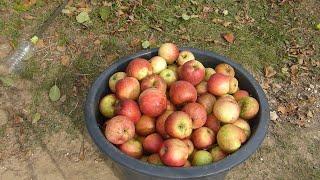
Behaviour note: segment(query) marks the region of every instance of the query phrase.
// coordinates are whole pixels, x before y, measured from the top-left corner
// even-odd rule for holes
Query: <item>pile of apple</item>
[[[239,89],[234,69],[229,64],[219,64],[214,68],[205,68],[190,51],[179,52],[177,45],[170,43],[160,45],[158,55],[148,60],[139,57],[131,61],[126,68],[126,72],[118,72],[112,75],[109,80],[109,87],[113,94],[108,94],[100,100],[100,112],[108,119],[104,125],[104,132],[107,140],[115,145],[125,154],[132,157],[152,164],[176,167],[186,167],[204,165],[220,160],[239,149],[242,144],[250,137],[250,126],[248,122],[256,116],[259,110],[259,104],[255,98],[249,96],[247,91]]]

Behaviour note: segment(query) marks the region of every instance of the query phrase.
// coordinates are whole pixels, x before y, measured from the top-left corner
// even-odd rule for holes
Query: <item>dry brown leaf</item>
[[[231,33],[227,33],[223,34],[223,37],[227,42],[232,43],[235,41],[235,36]]]
[[[35,17],[30,15],[31,14],[26,14],[22,17],[25,19],[30,20],[35,19]]]
[[[230,25],[233,23],[231,22],[226,21],[221,24],[225,27],[231,26]]]
[[[131,47],[135,47],[140,46],[141,42],[141,39],[137,38],[133,38],[130,43]]]
[[[214,23],[218,24],[222,24],[224,21],[221,19],[215,18],[211,21]]]
[[[36,4],[37,0],[23,0],[22,5],[23,3],[23,6],[28,8],[29,7],[34,6],[32,5]]]
[[[100,45],[101,43],[102,42],[98,39],[94,41],[94,45]]]
[[[36,45],[37,48],[40,49],[45,47],[45,45],[43,39],[39,39]]]
[[[70,57],[67,55],[63,55],[65,56],[61,56],[61,61],[60,59],[61,64],[65,66],[69,66],[70,64]]]
[[[283,115],[287,114],[288,110],[285,106],[281,105],[279,105],[277,109],[277,111],[282,113]]]
[[[299,67],[297,66],[299,65],[293,65],[290,67],[291,73],[294,77],[295,76],[297,75]]]
[[[272,68],[274,67],[268,66],[266,67],[265,68],[265,77],[269,78],[275,75],[276,73],[276,71]]]
[[[205,13],[212,12],[212,8],[207,6],[204,6],[203,9],[204,14]]]

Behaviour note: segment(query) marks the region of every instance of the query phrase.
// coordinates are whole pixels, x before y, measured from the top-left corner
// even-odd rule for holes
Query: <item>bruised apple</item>
[[[105,133],[106,138],[112,143],[117,145],[122,144],[133,138],[135,133],[135,128],[134,124],[128,117],[120,115],[116,116],[106,122]]]

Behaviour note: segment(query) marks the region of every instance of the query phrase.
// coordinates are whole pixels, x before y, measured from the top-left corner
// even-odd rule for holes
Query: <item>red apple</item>
[[[174,83],[173,83],[170,88],[169,94],[171,101],[174,105],[180,105],[191,102],[195,102],[197,98],[197,92],[194,86],[190,83],[186,81],[178,81]]]
[[[165,59],[159,56],[154,56],[154,57],[150,59],[150,61],[153,71],[153,73],[158,74],[162,71],[167,68],[167,64]]]
[[[216,101],[216,100],[215,96],[209,93],[205,93],[198,97],[197,102],[203,106],[206,110],[207,114],[211,114],[213,109],[213,106]]]
[[[188,51],[181,51],[179,54],[177,61],[177,63],[180,67],[181,66],[185,63],[191,60],[195,60],[195,58],[192,52]]]
[[[143,147],[146,152],[153,153],[157,153],[159,152],[161,147],[163,143],[163,139],[162,138],[159,134],[155,133],[149,135],[144,139],[143,143]]]
[[[224,158],[228,155],[226,152],[222,151],[222,149],[218,146],[214,146],[216,147],[213,147],[211,151],[211,155],[213,159],[213,162],[216,162]]]
[[[213,115],[211,114],[207,116],[207,122],[206,120],[205,126],[209,128],[215,132],[216,135],[220,128],[220,121]]]
[[[149,75],[153,74],[152,73],[152,67],[150,63],[145,59],[141,58],[137,58],[133,60],[131,60],[126,69],[126,72],[128,76],[133,77],[139,80],[141,80]]]
[[[112,92],[116,92],[116,88],[115,87],[117,82],[122,79],[126,77],[126,73],[124,72],[116,72],[116,73],[112,75],[109,79],[109,87]]]
[[[141,113],[138,104],[134,101],[130,99],[125,99],[127,100],[122,100],[117,103],[115,108],[117,116],[118,115],[122,115],[126,116],[132,121],[135,123],[137,123],[141,116]]]
[[[191,60],[183,64],[180,74],[181,74],[181,79],[189,82],[193,85],[197,85],[198,84],[204,79],[205,75],[205,68],[199,61],[193,60]]]
[[[243,130],[240,128],[232,124],[227,124],[223,126],[222,126],[218,132],[217,137],[217,142],[220,148],[224,151],[228,153],[231,153],[239,149],[242,143],[245,142],[246,138],[246,136]]]
[[[128,141],[123,144],[120,145],[119,148],[123,153],[127,154],[127,155],[137,159],[139,159],[143,154],[142,144],[138,141],[134,139],[132,139]]]
[[[229,85],[229,92],[227,93],[232,94],[233,94],[238,91],[238,80],[236,78],[232,77],[230,80]]]
[[[240,114],[240,107],[235,100],[232,99],[227,97],[228,98],[219,98],[214,105],[213,109],[213,113],[215,117],[219,120],[224,123],[232,123],[238,119]]]
[[[234,77],[235,73],[234,69],[233,68],[233,67],[228,64],[222,63],[223,64],[218,64],[215,68],[216,73],[220,73],[228,76]]]
[[[108,118],[112,118],[115,114],[115,105],[117,102],[118,101],[115,95],[114,94],[110,94],[102,98],[99,105],[99,109],[102,115],[103,115]]]
[[[165,70],[161,71],[160,76],[166,83],[168,87],[169,86],[173,83],[177,81],[178,78],[176,73],[173,70],[169,69],[163,69]]]
[[[149,88],[154,88],[158,89],[165,94],[166,92],[167,86],[166,82],[158,75],[155,74],[151,75],[143,79],[141,83],[141,91],[143,91]]]
[[[162,137],[166,139],[170,137],[169,136],[166,131],[165,128],[165,121],[167,120],[168,116],[172,114],[174,112],[172,111],[168,111],[167,109],[167,111],[158,117],[157,121],[156,122],[156,130]]]
[[[146,136],[150,134],[155,132],[155,119],[151,117],[144,115],[142,116],[141,116],[140,120],[136,123],[135,127],[136,131],[136,133],[142,136]]]
[[[220,96],[224,95],[228,93],[230,89],[229,85],[230,79],[230,77],[222,74],[220,73],[216,73],[212,75],[208,81],[207,87],[208,91],[209,92],[213,94],[213,95]]]
[[[251,131],[250,126],[248,122],[240,118],[234,122],[233,125],[235,125],[242,129],[244,132],[246,136],[246,140],[250,137]]]
[[[115,144],[122,144],[133,138],[135,133],[135,128],[134,124],[128,117],[120,115],[116,116],[106,122],[105,133],[106,138],[112,143]]]
[[[182,140],[185,144],[186,143],[187,146],[189,151],[189,155],[191,155],[194,150],[194,146],[191,140],[189,139],[184,139]]]
[[[190,117],[192,120],[192,128],[195,129],[196,129],[203,126],[206,122],[207,118],[207,113],[205,109],[201,104],[197,103],[188,103],[183,107],[182,111],[186,112]]]
[[[207,93],[207,82],[205,81],[203,81],[199,83],[196,87],[196,88],[198,95],[201,95]]]
[[[162,162],[158,153],[156,153],[151,155],[150,155],[147,160],[148,163],[155,165],[163,166],[164,164]]]
[[[142,92],[139,98],[139,103],[140,109],[142,113],[151,117],[156,117],[160,115],[166,110],[167,106],[167,99],[165,94],[159,90],[155,88],[150,88]]]
[[[240,99],[239,102],[238,101],[241,110],[240,115],[240,117],[246,120],[248,120],[252,119],[258,114],[259,110],[259,104],[257,100],[255,98],[247,96]]]
[[[234,97],[236,101],[238,101],[244,97],[250,96],[249,95],[249,93],[247,91],[243,90],[239,90],[233,94],[233,98]]]
[[[188,114],[182,111],[176,111],[169,115],[165,122],[165,129],[169,136],[176,138],[183,139],[189,137],[192,132],[192,120]]]
[[[122,100],[126,99],[130,99],[135,100],[139,97],[140,91],[140,85],[139,81],[135,78],[131,77],[125,77],[117,82],[116,87],[116,94],[118,98]]]
[[[195,148],[200,149],[206,149],[210,147],[211,145],[215,143],[215,135],[214,131],[207,127],[201,127],[197,129],[192,133],[192,134],[191,138]]]
[[[158,51],[158,55],[164,58],[167,62],[167,64],[173,64],[176,59],[178,58],[179,54],[179,50],[177,46],[175,44],[171,43],[165,43],[161,45]]]
[[[159,153],[161,160],[165,165],[175,167],[179,167],[183,166],[186,162],[188,158],[188,153],[189,153],[187,145],[182,141],[174,138],[172,139],[165,140]]]
[[[216,73],[214,69],[212,68],[205,68],[205,81],[208,81],[212,75]]]

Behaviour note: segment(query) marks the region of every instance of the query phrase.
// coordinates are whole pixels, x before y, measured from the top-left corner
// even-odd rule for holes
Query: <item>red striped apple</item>
[[[197,85],[204,79],[205,75],[205,68],[202,64],[201,62],[195,60],[191,60],[183,64],[180,74],[181,76],[180,78],[183,80],[190,82],[193,85]]]
[[[235,72],[233,68],[233,67],[228,64],[224,63],[220,64],[218,64],[215,68],[216,73],[220,73],[225,75],[233,77],[235,76]]]
[[[189,103],[185,105],[182,110],[183,111],[189,115],[192,120],[192,128],[195,129],[196,129],[203,126],[206,122],[207,118],[207,113],[205,109],[201,104],[197,103]]]
[[[164,58],[167,62],[167,64],[173,64],[176,59],[178,58],[179,54],[179,50],[177,46],[175,44],[171,43],[165,43],[161,45],[158,51],[158,55]]]
[[[166,82],[158,75],[155,74],[151,75],[143,79],[141,83],[141,91],[143,91],[149,88],[154,88],[158,89],[165,94],[167,89],[167,85]]]
[[[192,132],[192,120],[188,114],[182,111],[176,111],[171,114],[168,117],[165,122],[165,129],[169,136],[176,138],[183,139],[189,137]]]
[[[182,105],[191,102],[195,102],[197,98],[197,92],[194,86],[190,83],[186,81],[178,81],[174,83],[173,83],[170,88],[169,94],[171,102],[175,105]]]
[[[171,139],[165,140],[159,153],[161,160],[165,165],[175,167],[179,167],[184,166],[187,161],[188,157],[188,153],[189,153],[187,145],[182,141],[178,139],[173,138]]]
[[[132,121],[135,123],[137,123],[139,120],[141,116],[141,113],[138,104],[134,101],[130,99],[125,99],[127,100],[121,100],[117,103],[115,108],[117,116],[118,115],[122,115],[126,116]]]
[[[151,64],[145,59],[141,58],[137,58],[133,60],[131,60],[126,69],[127,76],[133,77],[139,80],[141,80],[149,75],[151,75],[153,73]]]
[[[139,81],[135,78],[131,77],[125,77],[117,82],[116,87],[116,93],[117,97],[121,100],[128,99],[136,100],[139,96],[140,92],[140,85]]]

